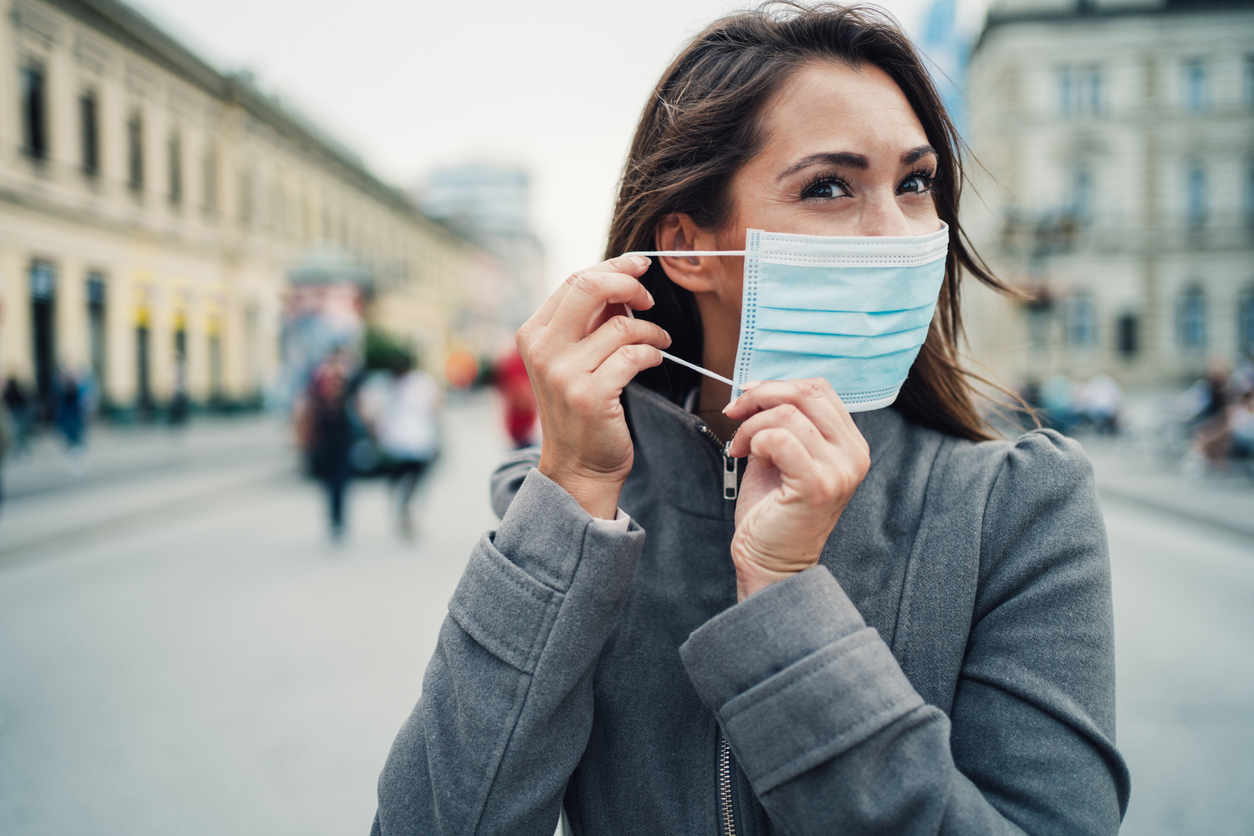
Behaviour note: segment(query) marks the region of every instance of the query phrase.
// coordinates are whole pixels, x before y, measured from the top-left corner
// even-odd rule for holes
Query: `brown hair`
[[[945,278],[928,336],[894,405],[908,420],[963,438],[982,440],[992,437],[976,407],[971,377],[960,365],[958,343],[963,333],[959,301],[960,276],[964,270],[996,290],[1013,294],[977,256],[958,223],[958,205],[962,177],[959,155],[961,140],[920,57],[893,18],[875,7],[823,4],[809,8],[793,2],[772,2],[716,21],[690,43],[664,73],[642,115],[624,169],[607,245],[607,258],[626,252],[654,249],[655,229],[668,214],[685,212],[703,229],[716,230],[726,223],[733,208],[729,188],[735,173],[757,153],[766,138],[758,114],[799,67],[815,61],[837,61],[850,66],[874,65],[889,75],[907,97],[939,159],[932,192],[939,218],[949,225],[950,239]],[[703,344],[701,322],[693,294],[671,282],[656,259],[641,280],[657,300],[656,307],[639,315],[667,329],[673,339],[672,353],[700,364]],[[695,372],[666,362],[639,374],[638,381],[679,401],[700,380]]]

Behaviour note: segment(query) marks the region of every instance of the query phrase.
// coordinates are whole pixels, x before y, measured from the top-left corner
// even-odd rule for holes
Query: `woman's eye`
[[[802,193],[802,199],[832,199],[847,196],[848,192],[840,181],[828,178],[824,178],[816,181],[805,188]]]
[[[912,193],[919,194],[928,192],[932,187],[934,179],[934,175],[918,174],[913,174],[905,179],[899,188],[900,193]]]

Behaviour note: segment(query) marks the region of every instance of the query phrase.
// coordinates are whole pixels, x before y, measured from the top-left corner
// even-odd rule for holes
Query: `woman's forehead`
[[[903,92],[884,71],[872,65],[851,66],[834,62],[814,62],[799,68],[767,105],[762,116],[767,136],[763,151],[787,154],[799,152],[803,149],[865,153],[881,150],[895,156],[894,152],[926,144],[926,134]]]

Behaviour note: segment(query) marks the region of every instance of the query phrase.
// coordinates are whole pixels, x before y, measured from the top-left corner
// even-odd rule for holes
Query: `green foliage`
[[[366,329],[364,345],[364,363],[367,370],[386,370],[395,368],[399,365],[413,363],[413,349],[389,333],[373,325]]]

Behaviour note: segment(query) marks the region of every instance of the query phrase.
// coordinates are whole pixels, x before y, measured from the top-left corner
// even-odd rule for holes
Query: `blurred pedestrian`
[[[30,428],[34,417],[34,404],[32,398],[28,396],[24,388],[14,375],[8,375],[3,392],[3,401],[7,411],[12,420],[13,439],[10,448],[10,455],[17,453],[24,452],[28,449]]]
[[[528,375],[525,363],[517,348],[512,348],[494,364],[494,382],[503,399],[505,429],[517,450],[534,445],[534,435],[538,414],[536,399]]]
[[[309,451],[312,473],[322,484],[326,492],[329,532],[333,541],[338,542],[343,539],[345,528],[345,500],[351,473],[350,453],[354,440],[354,422],[351,415],[351,363],[347,350],[338,347],[313,371],[304,405],[305,442]]]
[[[4,498],[3,479],[5,462],[9,459],[17,441],[17,426],[7,409],[0,409],[0,507],[2,507]]]
[[[1229,407],[1233,399],[1230,383],[1230,366],[1221,358],[1213,358],[1208,362],[1205,377],[1194,386],[1200,392],[1200,401],[1189,422],[1195,440],[1185,469],[1197,473],[1203,465],[1211,471],[1220,471],[1226,468],[1231,439]]]
[[[80,473],[86,466],[85,416],[86,408],[86,400],[81,382],[68,368],[63,367],[58,370],[53,394],[55,407],[54,422],[66,445],[67,462],[73,472]]]
[[[175,373],[171,397],[169,402],[167,415],[169,426],[175,429],[180,429],[186,425],[189,415],[190,406],[185,383],[185,372],[181,368]]]
[[[1075,428],[1077,421],[1076,398],[1076,388],[1074,382],[1064,374],[1055,374],[1046,379],[1041,385],[1040,396],[1041,414],[1042,422],[1047,426],[1064,434],[1070,434]]]
[[[1098,374],[1081,386],[1077,394],[1077,414],[1100,435],[1115,435],[1118,431],[1120,414],[1122,409],[1123,393],[1117,382],[1108,375]]]
[[[441,398],[438,386],[430,374],[414,367],[413,358],[403,353],[394,360],[375,427],[376,439],[385,461],[392,484],[399,532],[406,538],[414,537],[415,523],[410,506],[415,493],[439,451],[438,416]]]

